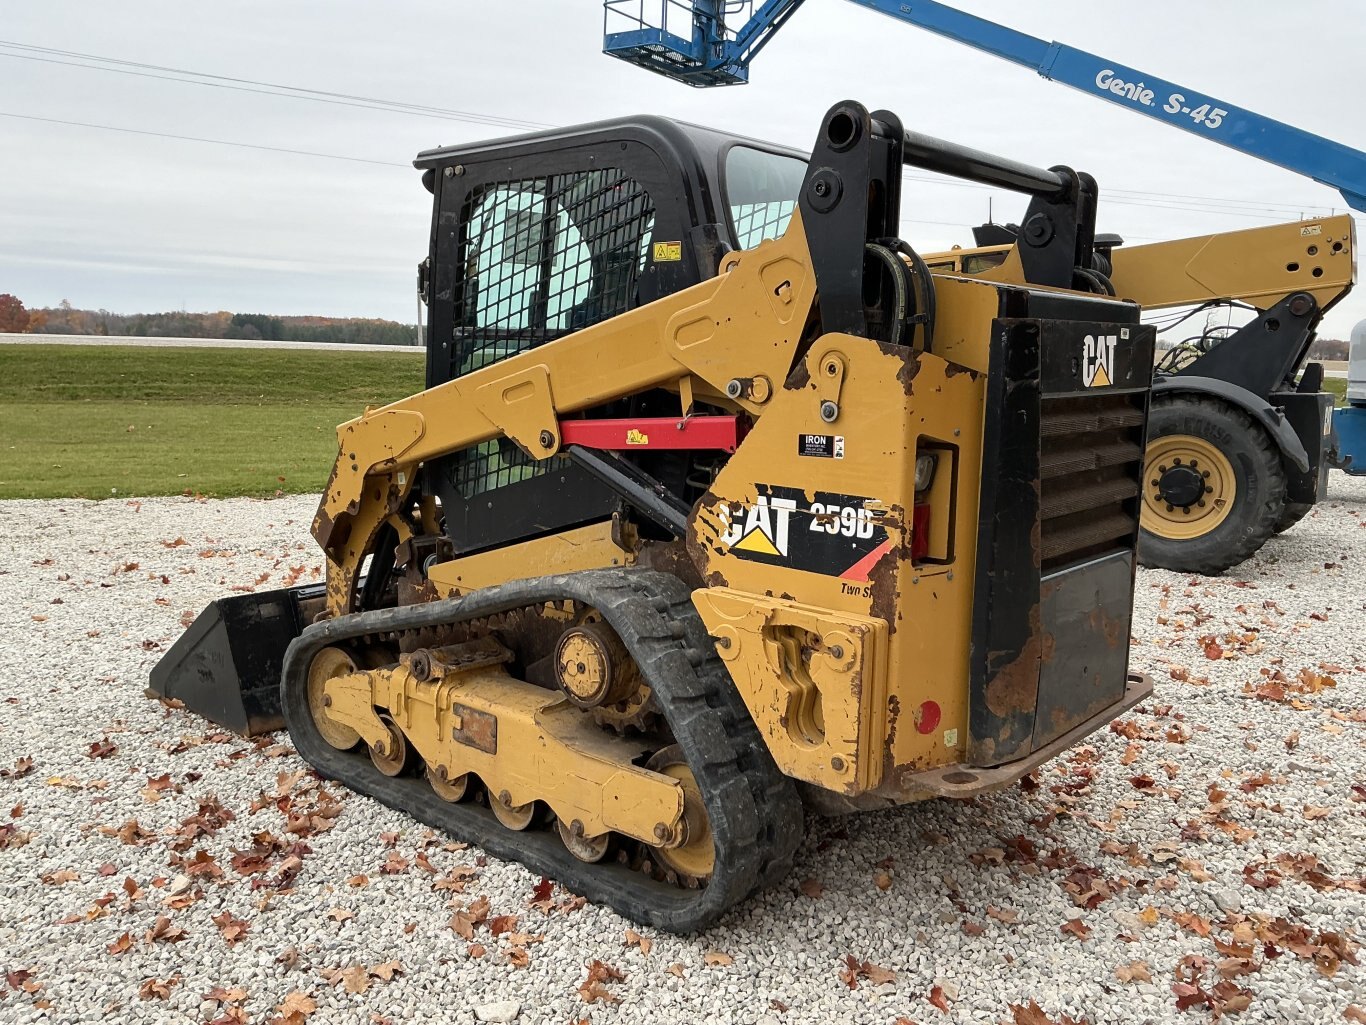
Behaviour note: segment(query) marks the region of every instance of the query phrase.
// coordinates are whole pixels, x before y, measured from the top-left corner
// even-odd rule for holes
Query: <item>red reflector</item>
[[[941,708],[935,701],[925,701],[920,706],[916,722],[917,731],[922,734],[929,734],[935,731],[941,722]]]
[[[913,561],[921,561],[929,555],[930,506],[927,502],[914,505],[912,523],[911,556]]]

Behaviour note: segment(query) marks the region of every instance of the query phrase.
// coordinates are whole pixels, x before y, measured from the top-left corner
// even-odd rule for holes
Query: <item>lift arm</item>
[[[1352,209],[1366,210],[1366,153],[1127,66],[1057,42],[1039,38],[930,0],[851,0],[860,5],[1036,71],[1043,76],[1302,175],[1339,191]],[[605,0],[604,52],[698,87],[746,83],[750,61],[805,0],[695,0]]]

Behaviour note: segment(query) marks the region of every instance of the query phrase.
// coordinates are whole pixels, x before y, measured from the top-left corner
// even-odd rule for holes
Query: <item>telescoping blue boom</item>
[[[850,0],[855,3],[1031,69],[1045,77],[1313,179],[1339,191],[1351,208],[1366,211],[1366,153],[1212,96],[1055,41],[1048,41],[930,0]],[[697,87],[746,83],[751,60],[805,0],[605,0],[604,52]]]

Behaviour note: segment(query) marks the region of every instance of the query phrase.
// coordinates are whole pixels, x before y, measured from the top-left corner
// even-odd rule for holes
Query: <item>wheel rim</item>
[[[1174,434],[1151,439],[1145,450],[1142,515],[1142,527],[1154,535],[1175,540],[1191,539],[1210,533],[1223,523],[1233,508],[1238,494],[1238,485],[1232,464],[1219,448],[1204,439],[1189,435]]]
[[[531,823],[535,812],[535,801],[520,805],[514,806],[502,797],[490,791],[489,795],[489,805],[495,816],[506,828],[515,831],[525,830]]]
[[[556,824],[559,835],[567,850],[576,858],[587,863],[597,863],[605,857],[609,846],[610,834],[589,838],[575,834],[572,824],[566,824],[563,819],[557,819]],[[578,831],[581,835],[582,828]]]
[[[684,842],[675,848],[651,847],[652,851],[661,863],[687,881],[704,882],[711,876],[715,865],[715,847],[709,822],[698,785],[692,771],[687,765],[679,748],[675,745],[656,753],[647,764],[647,768],[676,780],[681,784],[684,795],[683,823],[684,827]]]
[[[400,775],[408,763],[408,743],[403,733],[393,722],[388,715],[381,714],[379,718],[385,726],[389,736],[389,752],[385,753],[379,751],[373,746],[369,746],[369,754],[374,765],[386,776],[393,777]]]
[[[447,802],[454,803],[461,801],[467,794],[469,782],[469,773],[464,773],[448,779],[437,768],[427,767],[426,776],[429,784],[438,797]]]
[[[349,726],[331,718],[324,689],[329,680],[357,672],[357,668],[351,657],[344,651],[335,647],[328,647],[321,650],[314,658],[310,666],[307,687],[308,705],[314,724],[325,741],[333,748],[344,751],[353,748],[361,739],[358,733]]]

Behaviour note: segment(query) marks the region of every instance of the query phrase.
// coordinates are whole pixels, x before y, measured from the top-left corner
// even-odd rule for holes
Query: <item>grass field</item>
[[[321,490],[336,455],[335,426],[361,413],[366,405],[393,401],[423,388],[423,358],[411,352],[270,351],[230,349],[21,345],[0,345],[0,498],[33,498],[143,496],[188,493],[221,497]],[[1343,404],[1346,381],[1329,378],[1324,385]]]
[[[424,360],[413,352],[264,351],[229,349],[2,345],[0,349],[0,498],[106,497],[192,493],[217,496],[260,495],[321,490],[336,455],[335,426],[361,413],[366,405],[390,402],[423,388]]]

